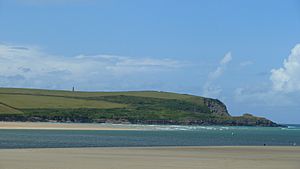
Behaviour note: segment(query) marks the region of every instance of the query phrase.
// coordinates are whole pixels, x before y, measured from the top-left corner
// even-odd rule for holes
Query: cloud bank
[[[245,102],[250,103],[254,105],[282,106],[298,106],[298,102],[296,101],[300,99],[299,93],[300,89],[300,44],[298,44],[293,47],[289,56],[283,62],[283,66],[277,69],[271,69],[269,77],[269,81],[262,82],[262,83],[250,86],[237,88],[234,93],[235,93],[235,100],[239,102]]]
[[[273,90],[283,92],[289,93],[290,92],[296,92],[300,91],[300,44],[297,44],[291,51],[291,52],[287,59],[284,60],[283,65],[281,68],[271,70],[271,74],[270,78],[272,82],[272,86]]]
[[[1,87],[33,87],[40,88],[67,89],[74,85],[86,88],[90,87],[97,90],[104,88],[114,87],[112,85],[120,85],[121,81],[127,83],[123,85],[130,86],[130,76],[142,77],[151,74],[158,74],[165,71],[170,71],[181,67],[182,66],[179,61],[163,58],[165,59],[143,58],[108,55],[81,55],[69,57],[53,55],[43,52],[40,48],[29,46],[18,46],[14,45],[0,44],[0,83]]]

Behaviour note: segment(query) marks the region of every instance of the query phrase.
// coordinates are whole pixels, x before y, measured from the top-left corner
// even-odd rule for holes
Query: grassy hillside
[[[15,108],[18,109],[27,109],[52,108],[56,109],[63,108],[74,108],[72,109],[81,108],[122,108],[127,106],[128,105],[98,100],[91,100],[76,98],[72,98],[53,96],[32,95],[20,94],[1,94],[0,92],[0,102]]]
[[[35,95],[45,95],[54,96],[75,97],[89,97],[110,96],[114,96],[123,95],[127,96],[148,97],[153,98],[170,99],[191,99],[197,97],[197,96],[188,95],[184,94],[171,93],[167,92],[147,91],[137,91],[117,92],[83,92],[79,91],[71,92],[73,91],[55,90],[50,90],[32,89],[28,89],[8,88],[0,88],[0,93],[3,94],[7,93],[8,94],[23,94],[30,95],[28,94]]]
[[[21,114],[24,113],[14,108],[12,108],[2,104],[0,104],[0,113],[3,114],[1,113],[8,114]]]
[[[4,88],[0,88],[0,120],[17,121],[50,121],[73,122],[123,122],[136,123],[159,124],[223,124],[228,123],[228,125],[233,124],[237,124],[235,119],[229,115],[224,104],[217,100],[190,95],[171,93],[167,92],[147,91],[117,92],[77,92],[53,90],[24,89]],[[242,124],[244,117],[238,118],[239,124]],[[253,121],[254,117],[249,119],[254,123],[258,120]]]

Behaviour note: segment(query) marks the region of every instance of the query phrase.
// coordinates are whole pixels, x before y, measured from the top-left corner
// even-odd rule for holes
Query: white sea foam
[[[238,130],[252,130],[271,129],[275,129],[273,128],[258,127],[238,126],[198,126],[170,125],[153,125],[133,124],[117,124],[105,123],[103,123],[98,125],[103,126],[121,128],[129,128],[143,130],[150,130],[155,131],[153,130],[162,131],[219,131]],[[296,126],[289,126],[286,128],[279,128],[277,129],[288,130],[300,130],[300,127]]]

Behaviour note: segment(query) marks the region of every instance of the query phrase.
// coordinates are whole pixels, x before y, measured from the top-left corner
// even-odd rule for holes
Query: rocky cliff
[[[218,99],[204,98],[204,103],[210,110],[214,115],[223,116],[230,116],[230,115],[227,110],[226,105],[219,100]]]

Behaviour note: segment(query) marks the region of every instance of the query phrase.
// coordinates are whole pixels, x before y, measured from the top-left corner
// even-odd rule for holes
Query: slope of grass
[[[21,111],[28,117],[39,117],[45,119],[63,119],[68,118],[75,119],[82,118],[91,120],[96,119],[108,119],[117,120],[121,119],[132,120],[186,120],[195,118],[198,119],[203,119],[206,114],[211,114],[210,110],[203,103],[202,97],[180,94],[164,92],[148,91],[115,92],[76,92],[52,90],[26,89],[0,88],[0,102],[13,108],[18,115]],[[3,115],[8,112],[13,113],[14,111],[2,108],[4,109],[0,111]]]
[[[9,107],[0,103],[0,114],[23,114],[23,112],[19,110],[15,109],[11,107]]]
[[[41,96],[29,95],[7,94],[0,94],[0,102],[18,109],[25,109],[46,108],[54,108],[52,109],[61,108],[74,108],[72,109],[81,108],[106,108],[104,109],[111,108],[119,108],[126,107],[126,105],[122,104],[103,101],[76,99],[72,98],[68,98],[51,96]]]
[[[168,92],[148,91],[132,91],[112,92],[87,92],[75,91],[75,92],[59,90],[50,90],[34,89],[30,89],[10,88],[0,88],[0,93],[5,94],[5,93],[12,94],[19,94],[46,95],[57,96],[78,97],[90,97],[111,96],[116,96],[120,95],[131,96],[144,97],[148,97],[166,99],[190,99],[195,98],[195,96],[183,94],[172,93]],[[198,97],[196,98],[200,98],[202,97]]]

